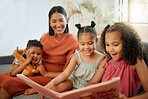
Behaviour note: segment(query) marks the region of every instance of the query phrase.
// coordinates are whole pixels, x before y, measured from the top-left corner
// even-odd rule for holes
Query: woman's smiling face
[[[67,22],[65,16],[63,14],[56,12],[52,14],[50,20],[50,25],[54,31],[54,33],[58,35],[59,34],[65,33],[64,32],[66,28],[66,24]]]

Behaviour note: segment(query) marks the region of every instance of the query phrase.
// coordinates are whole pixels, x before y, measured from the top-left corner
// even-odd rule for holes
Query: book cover
[[[29,85],[34,89],[43,95],[51,99],[111,99],[117,97],[119,93],[120,87],[120,78],[118,77],[116,77],[111,80],[104,82],[88,86],[83,88],[71,90],[72,91],[68,91],[61,93],[56,92],[52,90],[48,89],[43,86],[38,84],[32,80],[22,74],[17,74],[17,78],[18,77],[28,84]]]

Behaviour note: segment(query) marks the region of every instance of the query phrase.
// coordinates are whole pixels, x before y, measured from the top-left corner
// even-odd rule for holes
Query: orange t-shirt
[[[50,36],[49,33],[46,33],[40,40],[41,44],[42,42],[43,47],[42,58],[43,64],[48,72],[60,72],[64,70],[62,69],[65,69],[68,64],[70,60],[70,57],[75,51],[78,47],[78,42],[75,36],[71,34],[67,35],[64,40],[63,40],[60,42],[56,42],[54,36]]]

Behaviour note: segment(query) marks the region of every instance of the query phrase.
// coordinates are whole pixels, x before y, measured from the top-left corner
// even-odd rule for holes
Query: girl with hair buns
[[[76,52],[71,58],[70,62],[65,70],[59,75],[47,84],[46,87],[58,92],[61,92],[72,89],[73,88],[81,88],[87,86],[89,82],[96,72],[99,66],[100,62],[104,57],[104,56],[95,50],[96,44],[98,39],[97,38],[97,34],[95,28],[94,29],[95,24],[92,20],[91,25],[92,26],[83,26],[82,28],[80,24],[78,24],[74,25],[78,28],[78,33],[77,35],[79,46],[80,51],[75,50],[77,51]]]

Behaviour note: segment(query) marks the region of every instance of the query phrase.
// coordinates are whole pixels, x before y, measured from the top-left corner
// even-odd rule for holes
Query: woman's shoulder
[[[78,42],[76,36],[75,36],[72,34],[68,34],[64,41],[66,46],[69,46],[69,48],[73,48],[77,47],[78,49]]]
[[[67,36],[67,38],[74,40],[77,40],[76,36],[72,34],[69,33]]]
[[[50,35],[49,34],[47,31],[47,33],[43,33],[41,37],[42,38],[44,38]]]
[[[46,41],[51,39],[49,38],[53,36],[49,36],[49,33],[48,32],[43,34],[42,35],[40,39],[41,43],[46,42]]]

